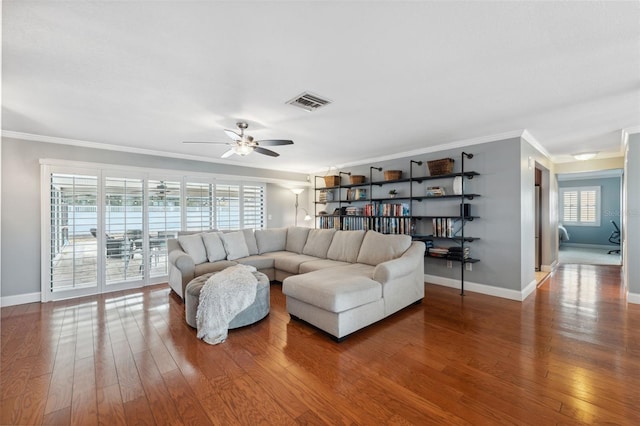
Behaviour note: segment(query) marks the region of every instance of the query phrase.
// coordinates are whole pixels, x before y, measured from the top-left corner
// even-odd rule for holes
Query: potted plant
[[[397,190],[395,189],[391,189],[389,192],[389,197],[391,198],[395,198],[397,195]]]

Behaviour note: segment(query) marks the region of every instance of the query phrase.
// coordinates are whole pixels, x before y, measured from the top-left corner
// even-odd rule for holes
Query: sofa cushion
[[[340,271],[344,267],[338,267],[287,277],[283,282],[282,291],[285,295],[332,312],[338,313],[382,299],[382,288],[381,284],[363,275],[353,275]]]
[[[219,260],[223,260],[227,258],[227,254],[220,236],[218,232],[209,232],[205,233],[202,233],[202,239],[205,246],[208,262],[214,262]]]
[[[300,265],[299,272],[301,274],[318,270],[336,267],[341,266],[351,265],[350,263],[327,259],[316,259],[316,260],[305,262]]]
[[[222,240],[224,245],[225,250],[227,253],[227,260],[233,260],[249,256],[249,250],[246,243],[244,234],[241,230],[236,232],[233,232],[220,234]]]
[[[256,239],[259,254],[267,253],[268,252],[282,251],[286,250],[287,228],[275,228],[273,229],[266,229],[256,230],[254,234]]]
[[[237,265],[238,262],[225,260],[213,262],[206,262],[195,266],[194,274],[197,277],[206,273],[220,271],[231,266]]]
[[[329,259],[353,263],[356,262],[362,241],[365,234],[365,230],[359,230],[355,231],[337,231],[333,238],[326,257]]]
[[[375,266],[386,261],[394,259],[399,257],[408,249],[411,244],[411,237],[408,235],[395,234],[391,235],[382,234],[371,230],[366,233],[363,239],[357,259],[357,262]]]
[[[184,252],[188,254],[193,260],[196,265],[202,263],[207,262],[207,254],[205,246],[200,232],[196,234],[179,236],[178,240]]]
[[[237,262],[241,264],[248,265],[255,267],[257,270],[261,270],[270,269],[274,268],[274,259],[275,258],[261,255],[250,255],[250,256],[238,259]]]
[[[279,270],[291,273],[296,274],[300,273],[300,266],[306,262],[317,260],[316,257],[300,254],[294,254],[290,256],[284,256],[275,258],[275,268]]]
[[[286,243],[285,250],[296,253],[301,254],[307,240],[309,234],[310,228],[298,227],[289,227],[287,230],[287,238]]]
[[[245,241],[249,251],[249,255],[256,255],[259,253],[256,240],[253,229],[243,229],[242,232],[244,233]]]
[[[335,229],[312,229],[309,233],[307,240],[301,254],[313,256],[323,259],[326,259],[328,250],[336,231]]]

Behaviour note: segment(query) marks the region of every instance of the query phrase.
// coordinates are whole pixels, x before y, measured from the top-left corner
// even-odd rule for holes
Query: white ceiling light
[[[579,161],[584,161],[592,159],[599,153],[597,152],[584,152],[586,153],[573,154],[574,159],[578,160]]]

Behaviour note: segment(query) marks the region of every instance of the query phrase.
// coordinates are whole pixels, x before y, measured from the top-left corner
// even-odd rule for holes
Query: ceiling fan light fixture
[[[234,151],[237,155],[245,156],[249,154],[253,151],[253,147],[250,146],[245,143],[240,143],[232,147]]]

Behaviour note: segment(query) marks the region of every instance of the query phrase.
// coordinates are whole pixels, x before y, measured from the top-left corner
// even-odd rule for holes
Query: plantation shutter
[[[580,222],[595,223],[597,218],[596,190],[584,190],[580,192]]]
[[[577,222],[578,218],[578,191],[565,191],[563,198],[563,204],[564,208],[563,221],[566,222]]]
[[[264,185],[243,185],[243,228],[264,229]]]

